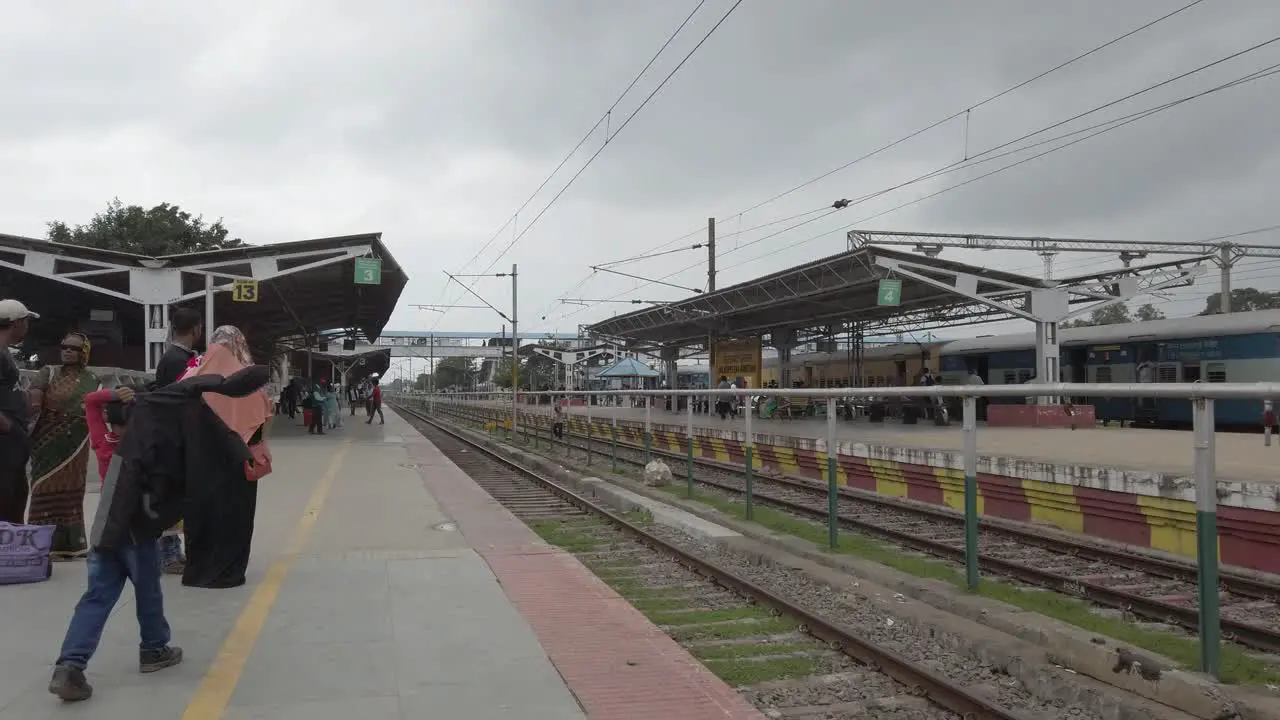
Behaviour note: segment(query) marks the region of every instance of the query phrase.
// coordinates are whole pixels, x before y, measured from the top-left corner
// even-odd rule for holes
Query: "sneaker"
[[[83,669],[69,665],[57,665],[54,670],[53,675],[48,687],[49,692],[65,702],[75,702],[87,700],[92,696],[93,688],[87,681]]]
[[[170,646],[159,650],[145,650],[140,652],[140,673],[152,673],[181,663],[184,654],[180,647]]]
[[[173,575],[182,575],[185,571],[185,562],[180,560],[176,560],[167,563],[164,565],[163,570],[164,574]]]

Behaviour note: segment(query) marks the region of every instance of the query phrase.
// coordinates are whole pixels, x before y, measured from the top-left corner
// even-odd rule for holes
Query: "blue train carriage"
[[[1280,375],[1280,310],[1262,311],[1103,326],[1062,329],[1059,336],[1061,380],[1065,382],[1118,383],[1147,382],[1269,382]],[[1024,383],[1034,375],[1034,332],[953,341],[941,347],[943,383],[962,384],[970,369],[976,369],[986,384]],[[1170,426],[1191,423],[1190,404],[1184,400],[1161,400],[1137,398],[1071,398],[1078,404],[1092,404],[1100,421]],[[1257,426],[1261,416],[1261,402],[1252,400],[1216,402],[1215,413],[1219,426]],[[1002,402],[1025,402],[1021,399],[1006,399]]]

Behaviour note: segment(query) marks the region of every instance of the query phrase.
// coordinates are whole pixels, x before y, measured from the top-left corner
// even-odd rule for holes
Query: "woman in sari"
[[[30,389],[31,410],[36,419],[31,434],[31,495],[28,523],[56,526],[50,559],[63,561],[87,556],[87,547],[83,512],[89,459],[89,434],[84,412],[84,396],[100,388],[100,380],[87,368],[90,352],[90,341],[82,333],[72,332],[63,339],[60,348],[60,364],[43,367]]]
[[[243,585],[251,548],[257,500],[257,482],[247,479],[245,465],[222,457],[209,457],[197,478],[188,478],[188,506],[184,521],[187,557],[183,575],[183,585],[205,588],[225,588]],[[271,416],[271,402],[264,388],[246,397],[234,398],[207,392],[204,397],[205,403],[219,421],[238,434],[248,447],[265,446],[266,425]],[[207,351],[182,378],[206,375],[229,376],[253,364],[247,342],[240,330],[232,326],[221,326],[214,331]]]

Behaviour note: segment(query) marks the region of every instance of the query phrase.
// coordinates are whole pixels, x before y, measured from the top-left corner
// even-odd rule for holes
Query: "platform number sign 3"
[[[382,262],[380,258],[355,258],[355,275],[354,280],[355,284],[368,285],[380,285],[381,277]]]
[[[902,281],[900,279],[886,278],[879,281],[878,287],[877,300],[876,304],[879,306],[900,306]]]
[[[258,282],[253,280],[237,280],[233,282],[232,291],[232,299],[236,302],[257,302],[259,297],[258,292]]]

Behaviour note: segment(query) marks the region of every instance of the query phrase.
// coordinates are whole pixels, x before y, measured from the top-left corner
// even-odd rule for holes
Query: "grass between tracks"
[[[1169,658],[1185,669],[1199,668],[1199,644],[1197,639],[1099,613],[1090,603],[1053,592],[1020,586],[997,580],[983,579],[976,594],[1065,622],[1072,625]],[[751,523],[775,532],[807,540],[826,551],[876,562],[916,577],[946,582],[963,591],[966,587],[964,572],[953,564],[905,550],[883,541],[842,528],[838,548],[827,549],[827,525],[756,504]],[[1221,651],[1221,680],[1228,683],[1253,685],[1280,684],[1280,668],[1239,645],[1224,642]],[[722,495],[697,489],[690,499],[682,482],[657,489],[674,497],[693,501],[745,522],[745,504]],[[641,479],[638,472],[620,466],[615,474],[632,479]],[[579,463],[576,455],[571,461],[557,453],[551,456],[560,462]],[[545,446],[535,452],[548,454]]]
[[[1197,640],[1099,613],[1087,602],[1049,591],[1019,587],[999,580],[984,579],[980,583],[977,594],[1061,621],[1167,657],[1192,670],[1199,666],[1199,645]],[[830,552],[869,560],[917,577],[944,581],[960,589],[966,588],[964,572],[946,562],[902,550],[882,541],[842,529],[838,547]],[[1224,682],[1239,684],[1272,684],[1280,682],[1280,669],[1257,657],[1238,645],[1223,643],[1221,659],[1221,675]],[[753,511],[753,523],[773,531],[807,540],[822,548],[827,548],[827,526],[771,508],[756,506]],[[695,490],[693,500],[737,519],[745,520],[745,505],[716,494]],[[668,486],[659,489],[675,497],[688,498],[684,487]]]
[[[798,623],[790,619],[776,616],[768,608],[754,604],[712,609],[698,609],[694,597],[696,590],[680,587],[646,587],[638,575],[642,568],[635,559],[616,558],[607,560],[584,559],[584,563],[601,579],[656,625],[663,626],[671,637],[682,644],[712,672],[732,686],[752,685],[769,680],[778,680],[815,674],[820,668],[810,655],[818,644],[812,642],[735,642],[748,638],[789,635],[797,631]],[[592,532],[605,527],[607,522],[592,518],[584,520],[541,520],[529,522],[529,526],[545,541],[574,554],[608,552],[611,541]],[[653,521],[647,513],[632,513],[627,519],[642,525]]]

